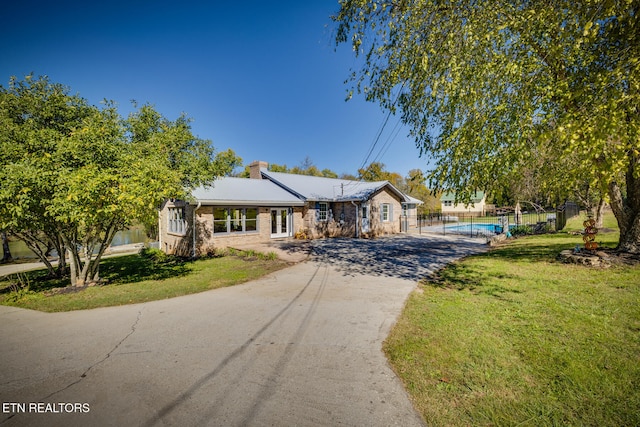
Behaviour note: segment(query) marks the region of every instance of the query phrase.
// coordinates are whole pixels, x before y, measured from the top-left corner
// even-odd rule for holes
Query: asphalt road
[[[423,425],[401,384],[388,365],[380,348],[418,279],[456,258],[486,249],[482,241],[436,237],[404,236],[373,240],[337,239],[315,241],[311,259],[247,284],[157,302],[66,313],[48,314],[0,306],[0,425],[15,426],[85,425],[194,426],[296,425],[399,426]]]

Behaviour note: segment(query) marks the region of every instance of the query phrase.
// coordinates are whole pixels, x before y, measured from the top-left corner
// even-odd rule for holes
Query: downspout
[[[201,201],[198,201],[198,203],[193,212],[192,233],[192,238],[193,242],[192,249],[192,258],[195,258],[196,254],[196,212],[201,206]]]
[[[159,210],[158,213],[158,249],[163,250],[162,243],[162,210]]]
[[[351,203],[355,208],[356,212],[355,213],[355,226],[356,236],[354,237],[359,238],[360,236],[358,223],[359,213],[359,209],[357,204],[352,200]]]

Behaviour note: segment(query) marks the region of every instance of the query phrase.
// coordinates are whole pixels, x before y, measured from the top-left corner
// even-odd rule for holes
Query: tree
[[[334,172],[327,168],[320,170],[313,163],[308,155],[301,163],[300,166],[296,166],[290,169],[288,168],[286,164],[281,165],[272,163],[268,165],[268,170],[272,172],[276,172],[323,177],[336,178],[339,176]],[[239,177],[246,178],[250,177],[250,166],[245,166],[242,172],[236,175]]]
[[[418,169],[413,169],[408,172],[408,174],[404,181],[406,185],[401,189],[410,195],[422,201],[424,203],[417,206],[418,213],[421,214],[437,210],[440,206],[440,200],[427,188],[426,183],[427,180],[422,170]]]
[[[526,1],[394,1],[385,3],[362,0],[342,0],[340,11],[333,18],[337,23],[336,44],[348,42],[364,60],[361,68],[351,74],[352,89],[393,112],[399,111],[421,151],[433,157],[436,166],[428,173],[431,189],[455,189],[461,201],[467,201],[476,189],[491,190],[528,162],[542,146],[552,153],[552,173],[542,177],[546,184],[574,188],[576,182],[588,182],[606,191],[620,228],[619,251],[640,252],[640,95],[640,32],[638,28],[639,3],[633,0],[571,2],[567,0],[534,2]]]
[[[338,178],[338,174],[335,172],[327,168],[326,168],[321,171],[322,176],[328,178]]]
[[[8,88],[0,87],[0,166],[0,182],[4,183],[0,191],[0,228],[6,228],[19,237],[53,270],[45,255],[46,247],[52,244],[60,256],[58,274],[64,273],[65,253],[69,256],[70,279],[73,286],[83,286],[99,280],[99,264],[104,251],[109,247],[116,232],[126,228],[135,222],[147,223],[157,220],[157,209],[166,198],[188,198],[192,188],[213,181],[215,177],[229,173],[241,161],[230,150],[215,156],[211,142],[194,137],[191,132],[189,119],[183,115],[173,122],[165,118],[148,105],[143,105],[124,120],[112,103],[106,102],[103,108],[92,106],[78,96],[69,94],[69,89],[44,77],[36,79],[29,75],[24,81],[11,80]]]
[[[3,253],[3,257],[0,261],[0,263],[4,263],[12,261],[13,259],[10,249],[9,243],[6,231],[4,230],[0,230],[0,238],[2,242]]]
[[[385,164],[378,162],[371,162],[367,167],[358,169],[358,175],[360,180],[369,181],[389,181],[393,185],[399,188],[403,186],[403,179],[401,175],[395,172],[390,172],[385,169]]]

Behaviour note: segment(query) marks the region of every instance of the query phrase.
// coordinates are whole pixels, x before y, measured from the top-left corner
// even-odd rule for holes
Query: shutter
[[[393,222],[393,204],[390,203],[388,206],[389,206],[389,221],[392,222]]]
[[[383,205],[382,202],[379,206],[380,216],[380,222],[382,223],[384,220]]]

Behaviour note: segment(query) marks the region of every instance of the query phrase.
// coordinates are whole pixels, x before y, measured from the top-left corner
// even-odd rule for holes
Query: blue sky
[[[208,2],[128,1],[93,2],[85,1],[10,2],[4,5],[0,14],[0,84],[6,86],[11,76],[21,78],[30,73],[49,76],[53,82],[63,83],[95,105],[106,98],[117,102],[121,114],[126,115],[132,110],[130,100],[151,104],[168,119],[175,119],[183,112],[193,119],[192,127],[195,135],[212,141],[217,150],[231,148],[248,164],[255,159],[295,167],[308,156],[319,169],[328,168],[338,173],[355,173],[365,160],[386,116],[377,104],[368,103],[357,95],[345,103],[348,86],[343,83],[358,62],[347,45],[334,49],[334,25],[329,17],[339,9],[337,1],[319,0],[267,2],[263,1],[212,1]],[[410,169],[427,169],[427,160],[421,157],[406,129],[392,115],[366,163],[376,160],[385,163],[387,169],[405,176]]]

